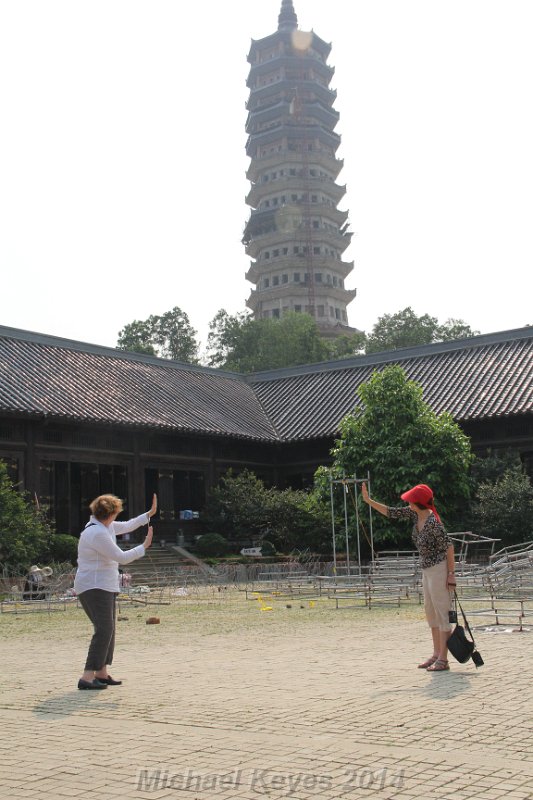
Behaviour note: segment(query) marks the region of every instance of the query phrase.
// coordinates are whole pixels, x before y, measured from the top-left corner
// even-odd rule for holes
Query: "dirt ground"
[[[211,589],[186,597],[176,597],[170,606],[141,606],[121,602],[116,655],[112,673],[124,685],[92,693],[76,689],[92,629],[82,610],[74,606],[51,613],[0,614],[0,797],[5,798],[165,798],[295,798],[402,798],[533,800],[533,695],[531,675],[533,633],[479,632],[476,638],[486,664],[481,669],[453,662],[449,673],[431,674],[416,667],[432,650],[421,606],[336,610],[333,601],[272,598],[248,601],[242,592]],[[161,617],[160,625],[146,625],[148,615]]]

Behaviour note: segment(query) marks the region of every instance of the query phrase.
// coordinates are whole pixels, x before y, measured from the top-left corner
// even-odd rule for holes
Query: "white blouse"
[[[127,551],[121,550],[116,543],[116,535],[130,532],[149,523],[148,512],[124,522],[115,521],[108,526],[104,525],[93,516],[80,536],[78,548],[78,566],[74,583],[74,590],[78,595],[85,591],[92,589],[100,589],[111,592],[119,592],[119,581],[118,564],[128,564],[144,556],[146,551],[142,544]]]

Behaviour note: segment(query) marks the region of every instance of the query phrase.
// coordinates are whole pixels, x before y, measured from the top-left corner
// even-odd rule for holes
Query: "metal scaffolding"
[[[360,521],[358,503],[358,488],[362,483],[366,483],[370,494],[370,473],[367,472],[367,478],[358,478],[355,472],[353,477],[346,477],[344,472],[342,478],[334,478],[332,469],[330,472],[330,499],[331,505],[332,539],[334,574],[337,574],[336,532],[335,525],[335,508],[334,485],[343,485],[343,502],[347,573],[351,575],[348,517],[348,508],[347,499],[351,487],[353,487],[353,502],[355,511],[358,573],[362,575],[360,532]],[[371,565],[374,566],[374,554],[372,509],[369,505],[369,525],[371,557]]]

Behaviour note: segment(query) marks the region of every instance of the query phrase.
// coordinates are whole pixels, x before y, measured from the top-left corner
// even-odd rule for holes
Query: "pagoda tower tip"
[[[294,8],[292,0],[282,0],[281,9],[278,18],[278,31],[289,31],[296,30],[298,26],[298,20]]]

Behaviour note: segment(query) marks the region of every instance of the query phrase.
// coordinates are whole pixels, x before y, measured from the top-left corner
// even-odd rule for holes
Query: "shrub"
[[[5,464],[0,461],[0,562],[18,569],[26,569],[33,563],[46,556],[51,530],[36,508],[31,504],[26,496],[15,489],[10,481]]]
[[[267,488],[255,474],[246,470],[236,476],[229,470],[210,494],[204,516],[207,525],[233,540],[244,543],[266,539],[280,552],[289,552],[295,548],[309,547],[314,550],[323,551],[323,545],[329,541],[330,535],[329,511],[317,502],[311,494],[291,489],[279,490],[275,488]]]
[[[519,452],[513,449],[509,449],[502,451],[495,451],[489,448],[487,452],[483,457],[475,457],[472,464],[471,473],[473,483],[475,488],[482,483],[495,483],[498,479],[502,478],[507,471],[518,468],[522,470],[522,464]]]
[[[222,557],[228,554],[230,549],[228,541],[222,535],[215,533],[208,533],[203,535],[197,540],[196,549],[199,555],[207,557]]]
[[[515,466],[506,470],[502,476],[494,481],[487,481],[480,484],[477,489],[477,495],[472,507],[472,517],[476,533],[502,539],[501,546],[515,544],[533,538],[533,488],[528,477],[524,472],[521,466]]]
[[[49,559],[55,562],[68,562],[74,566],[77,561],[78,539],[73,536],[65,534],[54,534],[50,537],[49,548]]]
[[[231,469],[221,479],[219,485],[213,489],[209,496],[204,515],[205,524],[220,532],[231,540],[243,541],[260,539],[271,524],[271,507],[269,491],[254,473],[246,470],[235,476]]]

